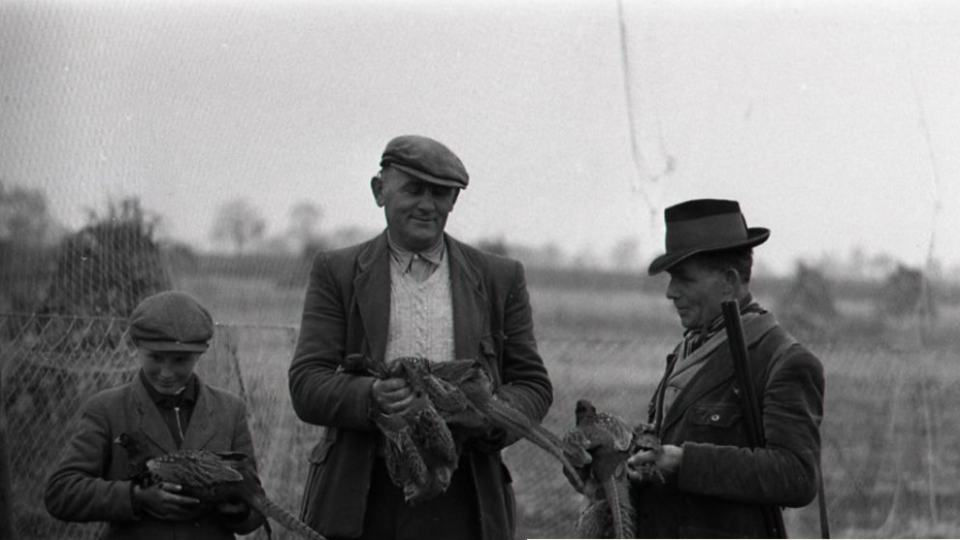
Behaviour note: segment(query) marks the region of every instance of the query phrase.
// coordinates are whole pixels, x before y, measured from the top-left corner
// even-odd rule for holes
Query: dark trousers
[[[402,490],[393,484],[383,459],[377,458],[374,463],[361,540],[420,540],[424,539],[449,540],[480,540],[480,523],[473,479],[470,473],[468,460],[462,459],[452,477],[450,486],[443,494],[431,500],[411,506],[405,502]]]

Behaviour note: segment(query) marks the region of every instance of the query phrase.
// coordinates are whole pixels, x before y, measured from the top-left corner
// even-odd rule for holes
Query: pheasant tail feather
[[[635,512],[629,495],[629,483],[622,478],[616,478],[626,474],[621,468],[620,474],[607,477],[603,482],[603,488],[611,513],[615,539],[635,538]]]
[[[274,520],[301,537],[308,540],[328,540],[283,508],[273,502],[262,493],[252,496],[248,502],[263,515]]]
[[[568,458],[564,450],[571,447],[554,434],[531,420],[525,415],[502,400],[494,398],[488,402],[488,415],[495,424],[514,435],[526,438],[555,457],[567,471],[572,478],[579,478],[577,470]],[[583,449],[576,448],[570,455],[578,455]],[[589,463],[589,455],[581,465]],[[582,485],[577,487],[582,489]]]

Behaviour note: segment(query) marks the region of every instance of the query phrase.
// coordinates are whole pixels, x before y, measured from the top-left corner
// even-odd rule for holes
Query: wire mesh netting
[[[950,355],[939,353],[878,355],[866,349],[857,354],[845,352],[843,360],[859,368],[828,368],[828,412],[823,428],[823,464],[832,525],[837,536],[942,536],[958,529],[951,509],[958,504],[953,478],[960,476],[960,461],[949,411],[960,405],[950,389],[957,376],[952,373]],[[97,391],[129,381],[139,369],[126,339],[123,319],[2,314],[3,386],[3,420],[11,463],[15,529],[22,539],[84,539],[98,537],[100,524],[66,524],[49,517],[43,505],[44,483],[74,429],[82,404]],[[276,502],[296,513],[299,509],[310,446],[318,439],[320,428],[301,423],[291,411],[285,373],[297,338],[295,326],[220,325],[211,348],[197,367],[203,380],[241,395],[246,400],[265,489]],[[651,348],[662,349],[662,344],[633,340],[547,339],[540,346],[555,385],[555,403],[543,425],[558,434],[572,426],[574,402],[580,397],[590,397],[604,410],[641,418],[658,375],[659,361],[649,360]],[[568,538],[583,500],[564,480],[557,463],[536,447],[523,440],[505,451],[505,459],[513,475],[518,507],[518,538]],[[819,531],[815,506],[786,512],[788,531],[795,537],[816,537]],[[120,335],[119,341],[101,340],[96,347],[72,345],[61,336],[90,335]],[[284,530],[276,530],[275,538],[290,538]],[[824,358],[839,355],[839,351],[826,351]]]
[[[130,381],[139,369],[134,350],[126,338],[126,321],[122,319],[55,316],[0,316],[4,339],[3,419],[11,464],[15,529],[22,539],[75,539],[96,538],[103,527],[97,524],[68,524],[51,518],[45,511],[43,500],[45,481],[77,426],[82,404],[96,392]],[[315,429],[298,421],[290,408],[286,390],[286,367],[296,336],[296,329],[291,327],[219,326],[210,349],[196,369],[204,381],[242,396],[248,403],[251,426],[265,488],[278,504],[297,512],[308,446],[316,439]],[[120,339],[102,341],[100,347],[83,346],[91,335],[114,336]],[[71,343],[64,336],[83,335],[86,341]]]

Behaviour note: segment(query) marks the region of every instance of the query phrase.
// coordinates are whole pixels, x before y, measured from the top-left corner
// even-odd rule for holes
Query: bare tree
[[[504,237],[500,236],[501,237],[482,239],[477,242],[477,247],[482,250],[491,253],[504,256],[508,256],[510,254],[509,247]]]
[[[323,216],[323,210],[317,205],[307,201],[301,201],[293,206],[290,210],[288,216],[289,221],[287,234],[293,244],[293,246],[298,252],[302,252],[307,246],[316,242],[319,236],[318,228]]]
[[[34,246],[48,243],[56,225],[49,213],[46,197],[42,191],[19,186],[6,187],[0,179],[0,241],[6,241]]]
[[[615,244],[611,250],[610,257],[613,268],[619,270],[635,270],[641,267],[640,254],[640,242],[638,238],[634,237],[626,237],[621,239]]]
[[[219,243],[230,243],[237,254],[241,254],[250,243],[263,238],[266,228],[266,222],[258,210],[245,199],[233,199],[221,205],[218,210],[214,221],[211,236],[213,240]]]
[[[898,264],[897,268],[889,274],[884,283],[882,297],[880,298],[882,309],[889,315],[896,317],[902,317],[917,313],[931,317],[937,317],[937,307],[933,297],[930,293],[928,278],[921,269],[909,267],[903,264]]]

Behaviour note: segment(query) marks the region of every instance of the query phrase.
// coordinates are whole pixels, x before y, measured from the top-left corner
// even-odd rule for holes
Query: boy
[[[254,451],[244,403],[238,396],[202,383],[193,371],[213,335],[213,321],[209,312],[190,295],[177,291],[166,291],[144,299],[131,314],[129,334],[136,347],[141,370],[133,382],[95,394],[84,407],[78,431],[71,440],[60,463],[48,480],[45,497],[47,509],[56,518],[67,521],[109,521],[107,539],[137,538],[234,539],[234,533],[248,534],[264,523],[264,517],[243,502],[219,504],[215,509],[203,509],[196,499],[179,494],[182,487],[167,483],[141,488],[128,480],[131,470],[126,453],[116,441],[120,433],[137,433],[148,443],[150,455],[157,456],[183,449],[242,452],[253,458]]]

